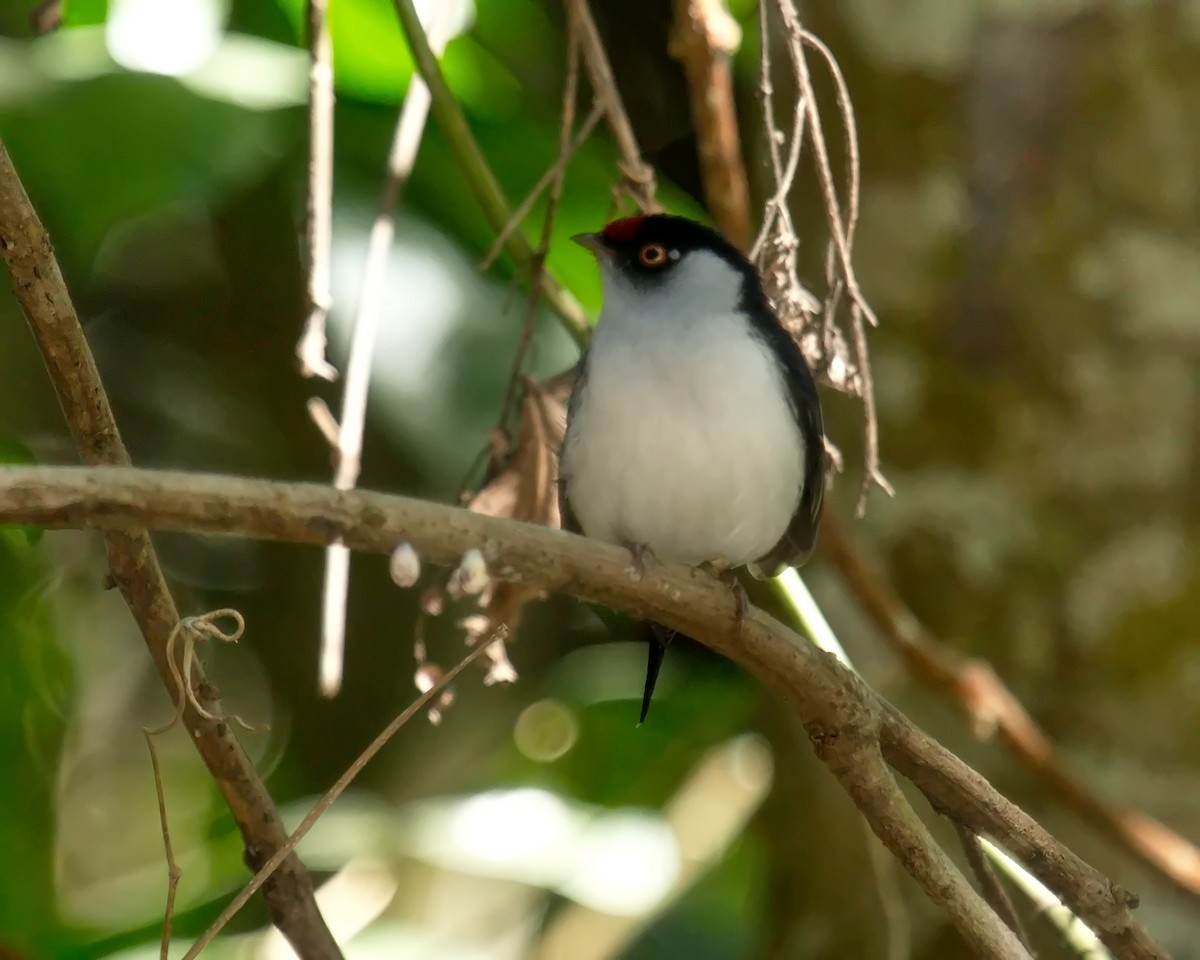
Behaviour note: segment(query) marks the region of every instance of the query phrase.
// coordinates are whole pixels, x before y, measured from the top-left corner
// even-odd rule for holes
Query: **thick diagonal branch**
[[[30,203],[4,146],[0,143],[0,251],[45,362],[82,462],[93,465],[127,465],[130,461],[74,307],[69,296],[49,238]],[[242,833],[249,863],[256,868],[281,847],[288,837],[269,794],[229,726],[200,714],[185,696],[183,724],[222,793]],[[133,524],[105,534],[109,568],[144,637],[155,666],[173,698],[180,694],[171,672],[167,643],[180,618],[164,579],[154,547],[143,525]],[[273,920],[302,958],[337,958],[342,956],[316,905],[311,878],[293,854],[263,889]],[[209,689],[199,668],[193,668],[196,690]]]

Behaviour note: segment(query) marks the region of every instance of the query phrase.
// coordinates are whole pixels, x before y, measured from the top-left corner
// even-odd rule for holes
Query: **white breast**
[[[752,332],[731,301],[731,268],[714,256],[704,263],[688,263],[706,254],[692,254],[678,268],[680,286],[653,294],[605,286],[605,306],[589,354],[586,377],[564,447],[561,467],[568,501],[586,535],[606,541],[647,544],[660,560],[695,564],[708,560],[725,560],[736,567],[760,558],[779,542],[798,504],[803,482],[803,438],[790,407],[780,370],[765,345]],[[681,303],[680,288],[691,294]]]

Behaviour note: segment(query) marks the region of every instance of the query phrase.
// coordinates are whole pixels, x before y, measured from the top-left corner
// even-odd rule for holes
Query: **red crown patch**
[[[645,218],[640,216],[635,216],[615,220],[604,227],[602,234],[606,240],[613,242],[626,242],[634,239],[637,235]]]

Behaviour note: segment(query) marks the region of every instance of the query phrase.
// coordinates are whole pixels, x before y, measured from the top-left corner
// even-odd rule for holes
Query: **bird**
[[[734,571],[743,567],[760,580],[807,561],[815,549],[823,502],[826,456],[821,406],[816,381],[796,341],[777,319],[753,263],[717,231],[680,215],[652,214],[615,219],[600,231],[571,237],[595,256],[601,276],[602,308],[590,341],[581,358],[559,455],[558,490],[562,528],[629,549],[634,577],[644,573],[646,559],[702,567],[736,590],[740,624],[748,601]],[[672,630],[647,620],[649,654],[639,725],[645,721]]]

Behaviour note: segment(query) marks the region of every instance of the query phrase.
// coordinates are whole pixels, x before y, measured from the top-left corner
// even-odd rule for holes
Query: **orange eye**
[[[668,259],[668,253],[666,249],[663,245],[655,243],[651,243],[643,246],[639,251],[638,256],[641,264],[648,267],[659,267],[664,265]]]

